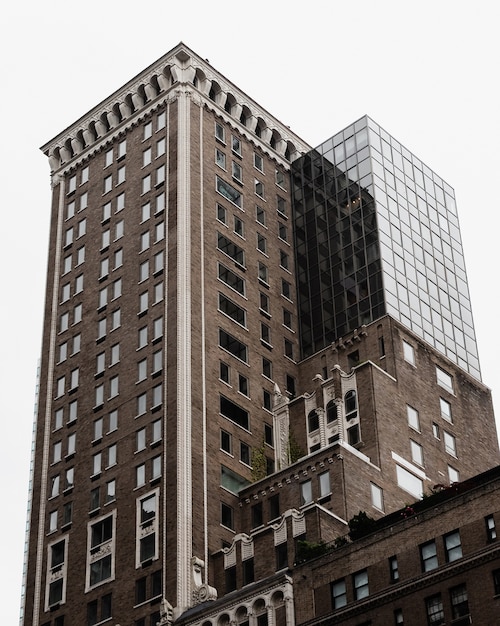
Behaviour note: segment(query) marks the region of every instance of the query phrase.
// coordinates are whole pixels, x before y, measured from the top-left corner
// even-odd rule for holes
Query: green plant
[[[318,542],[314,542],[305,540],[299,540],[297,543],[297,563],[301,563],[320,556],[326,553],[331,549],[326,543],[322,541]]]
[[[260,447],[253,447],[252,452],[252,475],[253,483],[266,477],[267,473],[267,463],[265,453],[265,446],[264,441]]]
[[[304,453],[302,449],[295,438],[293,431],[290,430],[288,440],[288,455],[291,465],[304,456]]]

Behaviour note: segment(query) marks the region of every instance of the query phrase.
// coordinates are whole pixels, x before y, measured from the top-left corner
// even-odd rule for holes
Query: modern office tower
[[[320,537],[331,542],[346,533],[348,520],[362,509],[379,518],[420,497],[432,485],[465,479],[499,462],[490,394],[480,381],[475,346],[452,190],[370,120],[364,119],[314,150],[182,43],[43,146],[51,167],[53,201],[33,476],[24,626],[96,625],[105,622],[143,626],[169,623],[198,606],[269,575],[278,585],[268,599],[292,599],[289,577],[272,573],[293,565],[287,538],[308,534],[306,517],[322,518]],[[255,552],[257,534],[273,531],[275,552]],[[293,624],[292,603],[276,623]],[[244,560],[245,576],[233,568]]]

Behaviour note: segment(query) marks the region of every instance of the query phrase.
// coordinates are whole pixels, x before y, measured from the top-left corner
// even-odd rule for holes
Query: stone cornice
[[[136,125],[155,109],[168,100],[176,97],[175,92],[181,86],[197,95],[201,102],[219,115],[280,162],[288,163],[311,148],[296,135],[213,68],[207,61],[202,59],[181,43],[147,68],[47,143],[40,148],[48,156],[52,174],[69,170],[132,125]]]

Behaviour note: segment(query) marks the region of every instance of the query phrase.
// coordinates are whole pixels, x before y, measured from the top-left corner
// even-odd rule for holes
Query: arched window
[[[345,414],[347,420],[351,420],[357,417],[358,413],[357,406],[357,396],[356,391],[350,389],[345,395],[344,400]]]
[[[337,412],[336,405],[334,400],[330,400],[326,405],[327,423],[331,423],[337,419]]]
[[[308,415],[308,432],[310,433],[314,431],[319,429],[319,416],[316,410],[317,409],[313,409]]]

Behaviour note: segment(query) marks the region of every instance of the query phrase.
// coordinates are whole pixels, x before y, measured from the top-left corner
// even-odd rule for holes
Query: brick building
[[[325,544],[344,541],[349,521],[362,510],[379,519],[421,498],[433,487],[470,479],[500,462],[490,392],[481,382],[453,189],[366,116],[314,150],[186,46],[180,44],[42,147],[50,163],[53,194],[44,326],[29,527],[23,625],[36,626],[108,623],[141,626],[196,620],[200,611],[220,610],[217,623],[225,623],[229,605],[248,592],[258,605],[250,613],[283,625],[322,618],[326,612],[306,613],[294,593],[298,575],[313,576],[304,563],[293,569],[297,541]],[[317,583],[307,582],[322,608],[328,605]],[[244,612],[230,619],[245,623]],[[331,576],[326,557],[323,577]]]

